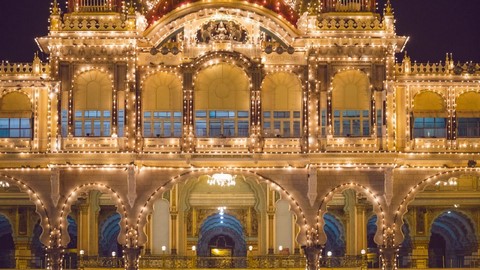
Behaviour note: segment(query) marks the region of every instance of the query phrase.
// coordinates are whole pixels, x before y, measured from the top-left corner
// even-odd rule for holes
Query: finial
[[[132,15],[135,14],[135,9],[133,0],[130,0],[128,12],[128,14]]]
[[[393,8],[392,8],[390,0],[387,0],[385,11],[385,15],[393,15]]]
[[[57,15],[59,14],[59,10],[57,0],[53,0],[52,15]]]

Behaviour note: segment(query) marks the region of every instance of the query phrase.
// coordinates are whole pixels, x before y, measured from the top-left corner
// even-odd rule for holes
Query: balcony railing
[[[157,255],[144,255],[140,258],[139,265],[139,269],[244,269],[305,269],[306,265],[306,260],[304,256],[300,255],[273,255],[238,257],[209,257],[187,256]],[[480,256],[455,256],[399,256],[397,259],[397,266],[402,269],[451,268],[449,269],[471,268],[480,269]],[[76,253],[68,253],[64,255],[63,269],[100,269],[115,268],[119,269],[124,268],[124,261],[120,256],[112,257],[90,256],[77,256]],[[378,269],[380,260],[379,256],[371,256],[366,256],[333,256],[329,257],[325,256],[320,259],[320,269],[328,268],[359,269]],[[21,269],[46,269],[46,264],[47,260],[44,256],[40,257],[28,256],[15,256],[3,256],[0,261],[0,268]]]
[[[111,0],[78,0],[76,10],[78,12],[109,12],[116,11],[117,7],[115,1]]]

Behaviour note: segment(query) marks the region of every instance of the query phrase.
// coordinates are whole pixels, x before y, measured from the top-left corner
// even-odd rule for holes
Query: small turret
[[[405,73],[407,74],[411,72],[411,60],[407,53],[407,51],[405,51],[405,52],[402,63],[404,72]]]

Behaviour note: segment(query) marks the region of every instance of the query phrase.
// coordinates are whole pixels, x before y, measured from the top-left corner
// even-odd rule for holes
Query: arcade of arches
[[[480,262],[480,170],[476,163],[480,158],[480,65],[472,63],[455,64],[450,54],[443,64],[418,64],[405,55],[402,62],[395,62],[409,39],[396,34],[391,2],[382,11],[374,0],[251,1],[149,0],[128,1],[98,0],[69,0],[66,6],[53,0],[48,36],[36,38],[41,50],[49,59],[43,63],[37,54],[32,63],[0,63],[0,268],[67,268],[186,269],[190,268],[315,269],[322,267],[380,268],[457,268],[478,266]]]

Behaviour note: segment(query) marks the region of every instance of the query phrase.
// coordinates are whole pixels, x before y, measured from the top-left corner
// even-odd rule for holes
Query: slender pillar
[[[50,247],[52,248],[47,248],[46,252],[47,258],[47,269],[54,270],[60,270],[62,269],[62,265],[64,250],[62,247]]]
[[[140,253],[142,248],[140,247],[125,247],[124,250],[125,270],[135,270],[139,269],[139,261]]]
[[[319,263],[322,250],[322,247],[319,245],[315,245],[311,246],[302,246],[302,248],[306,257],[307,261],[307,265],[306,269],[309,270],[315,270],[320,269]]]
[[[78,231],[79,229],[78,240],[78,250],[85,250],[85,254],[90,256],[93,255],[98,255],[98,218],[100,209],[99,202],[99,198],[101,193],[97,191],[91,191],[89,194],[88,199],[80,204],[79,208]]]
[[[396,262],[397,253],[398,248],[397,247],[394,243],[394,230],[390,227],[386,229],[386,230],[384,238],[384,244],[381,248],[380,250],[380,254],[382,259],[382,269],[385,270],[393,270],[397,269]]]
[[[397,248],[393,246],[388,246],[390,247],[385,247],[381,249],[382,261],[382,269],[387,270],[393,270],[397,268],[396,266],[396,262]]]

